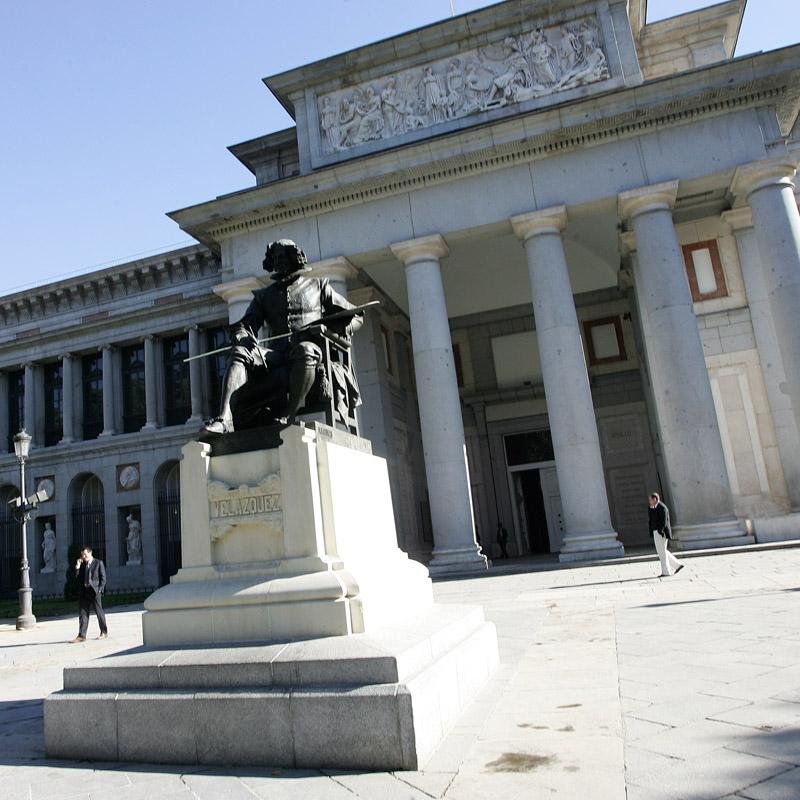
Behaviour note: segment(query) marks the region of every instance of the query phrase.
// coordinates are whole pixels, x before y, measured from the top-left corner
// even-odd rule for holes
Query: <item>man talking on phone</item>
[[[108,639],[108,633],[105,615],[102,606],[102,594],[106,585],[106,572],[102,560],[93,558],[91,547],[85,546],[81,549],[80,556],[75,565],[75,573],[80,587],[79,604],[79,633],[70,643],[85,642],[88,628],[90,610],[94,610],[100,629],[99,639]]]

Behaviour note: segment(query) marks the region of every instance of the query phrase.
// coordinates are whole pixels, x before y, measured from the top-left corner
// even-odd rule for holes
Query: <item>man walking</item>
[[[649,497],[649,508],[648,512],[649,526],[653,536],[656,549],[660,559],[662,576],[672,576],[684,567],[668,549],[667,544],[672,535],[671,530],[669,509],[661,500],[659,494],[653,492]]]
[[[85,546],[81,550],[80,557],[75,565],[75,573],[80,587],[79,604],[79,633],[70,643],[85,642],[88,628],[90,610],[93,609],[98,621],[100,629],[99,639],[107,639],[108,635],[106,620],[102,605],[102,596],[106,583],[106,573],[103,561],[93,558],[91,547]]]

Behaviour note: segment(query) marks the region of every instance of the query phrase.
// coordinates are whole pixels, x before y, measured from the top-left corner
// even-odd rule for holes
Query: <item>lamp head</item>
[[[14,447],[14,451],[17,457],[21,459],[27,458],[29,453],[32,438],[23,428],[13,437]]]

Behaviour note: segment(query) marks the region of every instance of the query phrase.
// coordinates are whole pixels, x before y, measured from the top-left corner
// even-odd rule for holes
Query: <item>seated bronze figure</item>
[[[273,284],[253,292],[253,298],[243,318],[231,327],[231,347],[223,383],[219,416],[207,422],[201,432],[201,438],[271,424],[290,424],[301,410],[317,410],[322,403],[352,430],[356,405],[360,404],[358,389],[350,360],[350,337],[363,324],[363,314],[331,287],[327,278],[310,277],[305,253],[292,240],[279,240],[268,245],[262,267],[273,276]],[[260,343],[257,335],[264,325],[269,329],[269,341]]]

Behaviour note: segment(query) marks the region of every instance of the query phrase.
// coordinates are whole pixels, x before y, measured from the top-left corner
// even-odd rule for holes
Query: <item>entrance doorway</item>
[[[563,536],[563,523],[559,490],[549,429],[505,436],[507,471],[512,502],[517,550],[518,554],[546,554],[559,552]]]

